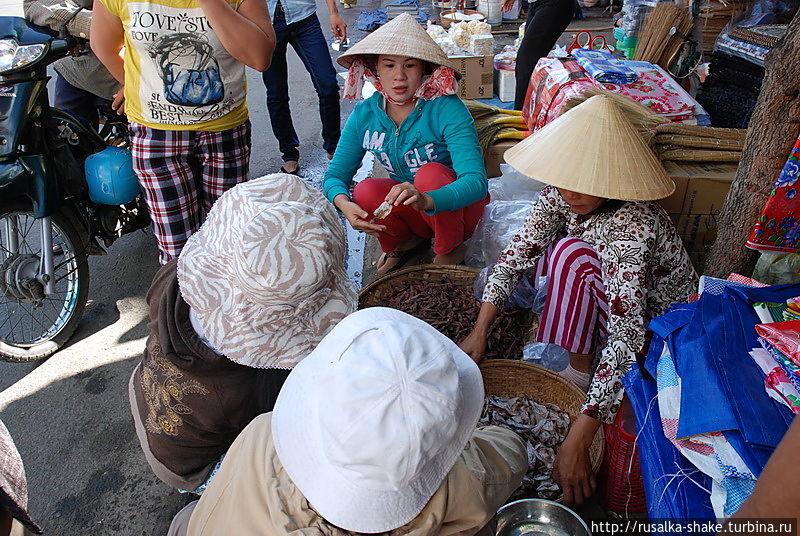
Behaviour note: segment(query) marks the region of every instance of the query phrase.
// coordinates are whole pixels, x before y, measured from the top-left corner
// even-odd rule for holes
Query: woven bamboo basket
[[[461,22],[454,20],[454,16],[457,11],[458,10],[451,9],[440,12],[440,23],[443,28],[448,29],[453,22]],[[466,9],[461,11],[466,15],[472,15],[479,14],[479,12],[475,10],[470,9]],[[485,16],[481,16],[478,20],[485,21]]]
[[[585,399],[585,394],[575,385],[558,374],[538,365],[523,361],[500,359],[484,360],[480,366],[483,378],[486,395],[509,396],[524,396],[542,403],[553,403],[569,414],[571,422],[575,420]],[[601,427],[596,434],[590,448],[590,459],[592,468],[595,473],[599,470],[603,457],[604,441]]]
[[[408,280],[417,281],[427,281],[438,282],[446,278],[458,286],[472,286],[481,269],[477,268],[458,265],[440,265],[429,264],[425,265],[417,265],[390,272],[378,278],[363,288],[359,293],[359,309],[377,306],[382,306],[379,299],[386,289]]]
[[[426,281],[439,282],[447,277],[455,286],[471,287],[482,269],[460,265],[441,265],[427,264],[413,266],[397,270],[378,278],[362,289],[359,293],[358,309],[363,309],[369,307],[382,306],[381,297],[388,288],[408,280],[417,281]],[[526,340],[532,340],[538,328],[538,316],[531,311],[524,319],[531,326],[527,333]]]

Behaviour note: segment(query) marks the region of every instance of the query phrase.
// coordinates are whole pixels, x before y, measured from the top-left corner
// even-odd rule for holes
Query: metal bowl
[[[552,501],[541,499],[523,499],[508,504],[500,508],[497,513],[497,523],[496,536],[591,536],[588,526],[575,512],[560,504]]]

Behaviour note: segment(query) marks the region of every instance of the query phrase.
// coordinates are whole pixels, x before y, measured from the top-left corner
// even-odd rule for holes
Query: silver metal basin
[[[499,509],[497,515],[497,536],[591,536],[589,529],[583,520],[570,509],[558,503],[542,499],[523,499],[508,504]]]

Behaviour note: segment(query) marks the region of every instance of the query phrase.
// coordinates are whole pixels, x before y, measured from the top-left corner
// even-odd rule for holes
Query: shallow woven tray
[[[578,387],[558,374],[538,365],[522,361],[501,359],[483,360],[480,366],[483,377],[486,394],[509,397],[524,396],[541,403],[550,403],[558,406],[569,415],[571,422],[577,417],[586,396]],[[590,448],[590,459],[592,468],[595,473],[599,470],[603,458],[604,442],[601,426],[594,438]]]
[[[449,9],[440,12],[440,23],[443,28],[448,29],[452,23],[462,21],[455,21],[451,16],[457,11],[453,9]],[[460,10],[466,15],[480,14],[475,10],[469,9]],[[486,18],[485,16],[481,16],[484,17],[478,20],[485,22]]]
[[[449,279],[455,286],[471,287],[482,269],[460,265],[441,265],[427,264],[413,266],[393,271],[376,279],[359,292],[358,308],[363,309],[368,307],[383,306],[380,299],[386,289],[408,280],[417,281],[428,281],[439,282],[445,278]],[[532,341],[538,327],[538,315],[530,311],[525,318],[530,325],[526,340]]]

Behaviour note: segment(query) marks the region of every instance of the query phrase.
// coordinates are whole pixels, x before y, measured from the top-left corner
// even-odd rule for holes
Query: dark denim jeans
[[[303,63],[311,78],[319,99],[319,109],[322,126],[323,148],[330,154],[334,154],[340,135],[340,115],[339,88],[336,75],[326,41],[316,14],[295,23],[287,25],[284,12],[279,2],[272,22],[277,40],[270,67],[262,75],[267,91],[267,104],[273,132],[279,143],[279,147],[284,161],[299,160],[299,140],[293,125],[289,104],[288,77],[286,57],[287,45],[291,44]]]
[[[107,102],[93,94],[70,84],[63,76],[56,72],[55,88],[53,98],[54,107],[70,113],[86,125],[97,130],[99,121],[98,112],[98,105],[102,102]]]

